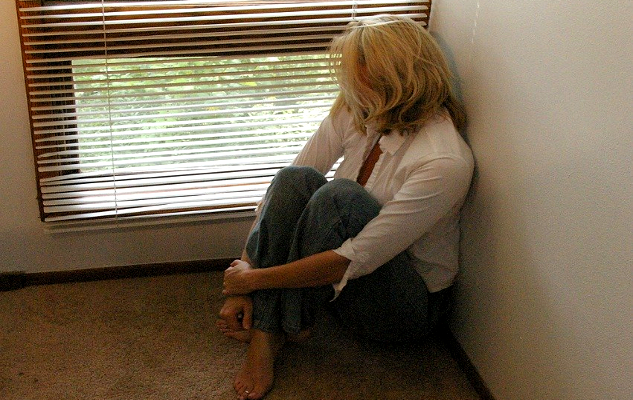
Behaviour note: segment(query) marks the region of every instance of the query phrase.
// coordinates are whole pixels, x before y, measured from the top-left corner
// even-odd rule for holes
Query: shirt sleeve
[[[329,114],[322,122],[318,129],[311,137],[292,163],[293,165],[302,166],[309,166],[314,168],[324,174],[328,173],[336,162],[343,154],[343,134],[344,130],[337,124],[338,120]]]
[[[335,252],[351,261],[341,281],[333,286],[338,294],[348,281],[370,273],[409,247],[426,233],[441,219],[462,203],[468,189],[472,171],[464,160],[451,156],[441,156],[430,161],[422,162],[408,172],[405,181],[393,199],[384,204],[378,216],[371,220],[357,236],[346,241]]]
[[[335,163],[343,155],[343,134],[345,131],[340,122],[342,118],[334,118],[329,114],[321,123],[317,131],[313,134],[293,161],[291,165],[312,167],[326,175],[332,168]],[[255,214],[260,215],[263,202],[261,199],[256,205]],[[339,127],[335,128],[336,123]]]

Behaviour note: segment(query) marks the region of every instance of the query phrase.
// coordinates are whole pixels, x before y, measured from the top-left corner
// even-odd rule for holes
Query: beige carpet
[[[187,399],[226,400],[235,398],[231,383],[246,350],[245,346],[222,336],[214,328],[215,318],[222,301],[219,291],[221,272],[203,273],[30,287],[20,290],[0,293],[0,400],[88,400]],[[389,400],[416,399],[477,400],[477,395],[444,347],[435,340],[422,344],[402,346],[376,346],[352,339],[327,316],[323,316],[322,323],[312,339],[305,343],[288,346],[280,357],[274,389],[265,399],[338,400]]]

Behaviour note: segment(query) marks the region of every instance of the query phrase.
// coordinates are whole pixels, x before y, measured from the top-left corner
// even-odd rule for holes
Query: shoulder
[[[471,149],[460,134],[455,128],[449,117],[437,116],[423,125],[412,140],[405,157],[409,158],[413,162],[423,163],[438,159],[453,159],[467,167],[474,167],[474,161]]]
[[[338,139],[342,145],[346,149],[361,145],[364,143],[366,135],[358,131],[354,123],[352,114],[346,109],[341,109],[328,115],[330,135],[334,135],[338,137]]]
[[[345,134],[353,130],[353,117],[349,110],[344,108],[330,113],[327,118],[331,122],[332,128],[341,134]]]
[[[424,125],[413,137],[403,157],[401,166],[405,168],[408,178],[419,177],[426,179],[432,177],[460,186],[465,186],[469,185],[474,169],[474,160],[471,150],[459,133],[454,127],[450,119],[439,117]]]

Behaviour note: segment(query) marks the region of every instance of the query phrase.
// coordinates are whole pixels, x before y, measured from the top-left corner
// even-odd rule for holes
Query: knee
[[[355,182],[347,179],[335,179],[330,181],[324,185],[319,189],[318,194],[321,196],[333,197],[339,194],[346,195],[352,194],[358,190],[363,188]]]
[[[346,202],[353,201],[359,201],[363,203],[368,201],[373,202],[374,201],[364,188],[356,182],[348,179],[335,179],[328,182],[317,191],[313,197],[313,201],[319,201],[323,199],[333,200],[335,201],[342,200]]]
[[[275,209],[279,208],[282,212],[292,209],[297,211],[302,210],[305,205],[315,191],[327,182],[325,176],[318,171],[309,167],[289,166],[283,168],[277,172],[268,189],[265,198],[265,207]]]
[[[279,170],[275,176],[273,182],[281,183],[303,181],[321,181],[326,178],[320,172],[315,169],[311,167],[299,166],[288,166]]]
[[[346,179],[334,179],[321,187],[316,191],[310,200],[309,207],[314,210],[326,209],[329,210],[336,210],[339,216],[349,223],[352,220],[360,219],[366,222],[377,215],[381,207],[377,200],[370,195],[361,185],[354,181]]]

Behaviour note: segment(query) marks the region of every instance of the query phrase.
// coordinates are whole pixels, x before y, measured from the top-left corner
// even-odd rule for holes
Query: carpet
[[[203,400],[227,400],[236,398],[231,383],[246,353],[246,346],[223,336],[215,328],[215,320],[223,299],[220,293],[222,272],[212,272],[37,286],[0,293],[0,399],[9,400]],[[437,400],[477,400],[478,396],[448,351],[436,337],[413,345],[379,345],[355,339],[329,315],[323,313],[312,338],[305,343],[286,345],[277,363],[275,385],[266,400],[391,400],[414,399]]]

